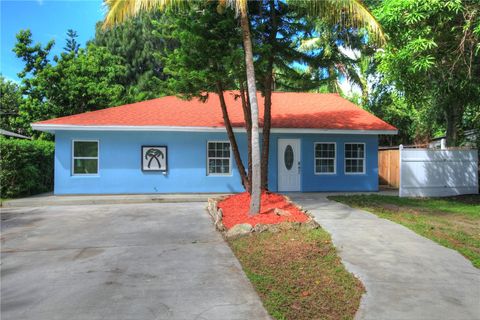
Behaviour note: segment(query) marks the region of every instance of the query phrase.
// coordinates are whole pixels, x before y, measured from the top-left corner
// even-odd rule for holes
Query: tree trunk
[[[459,124],[460,118],[459,120],[457,106],[451,105],[446,108],[445,113],[446,127],[446,142],[448,147],[458,146],[460,139],[460,133],[458,129],[460,122]]]
[[[239,151],[238,146],[229,117],[227,108],[223,93],[223,87],[221,82],[217,80],[217,93],[219,97],[223,118],[227,133],[231,146],[234,157],[244,188],[248,190],[249,183],[241,157]]]
[[[265,79],[265,88],[264,111],[263,136],[261,168],[261,184],[263,189],[268,189],[268,176],[269,154],[269,143],[271,124],[271,98],[272,94],[273,72],[275,45],[277,30],[277,24],[275,2],[272,0],[270,2],[270,10],[271,28],[269,36],[269,43],[272,48],[268,58],[268,62]]]
[[[251,147],[252,127],[251,118],[250,105],[248,102],[248,96],[245,91],[244,84],[243,86],[243,81],[240,81],[240,92],[244,117],[246,132],[247,137],[248,159],[248,174],[249,186],[248,184],[247,192],[251,193],[252,161],[252,145]]]
[[[240,13],[242,14],[240,18],[241,22],[243,41],[245,53],[246,76],[251,110],[252,130],[252,136],[251,140],[252,150],[252,184],[250,208],[250,215],[254,215],[260,212],[261,186],[261,176],[260,153],[259,139],[258,118],[258,107],[256,91],[255,73],[254,68],[253,54],[250,31],[249,23],[246,9]]]

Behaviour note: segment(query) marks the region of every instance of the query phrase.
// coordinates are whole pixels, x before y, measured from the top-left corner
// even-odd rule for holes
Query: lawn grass
[[[312,230],[284,230],[277,233],[265,232],[234,240],[229,241],[231,248],[241,263],[244,270],[260,296],[265,307],[274,319],[353,319],[358,308],[364,289],[362,283],[344,268],[327,232],[320,228]]]
[[[468,195],[444,198],[401,198],[394,196],[370,195],[353,195],[351,196],[330,196],[329,199],[371,212],[381,217],[394,221],[407,227],[419,234],[449,248],[456,250],[472,262],[475,267],[480,268],[480,195]]]

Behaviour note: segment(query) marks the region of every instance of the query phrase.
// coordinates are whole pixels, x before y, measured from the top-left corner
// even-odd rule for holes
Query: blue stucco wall
[[[329,191],[378,191],[378,136],[374,135],[347,135],[343,134],[339,135],[313,134],[272,134],[271,138],[270,153],[269,186],[275,192],[277,188],[277,164],[278,144],[277,142],[279,138],[296,138],[301,140],[301,192]],[[335,142],[337,155],[336,164],[336,174],[315,175],[314,170],[314,144],[317,142]],[[366,153],[366,163],[365,174],[344,174],[344,143],[365,143]]]
[[[57,131],[55,137],[56,146],[55,155],[55,194],[108,194],[217,192],[241,192],[244,190],[232,155],[232,176],[206,176],[206,141],[228,140],[226,133],[157,132]],[[271,134],[269,185],[272,191],[277,191],[277,139],[282,138],[301,138],[301,158],[302,162],[301,181],[301,192],[324,191],[378,191],[378,162],[377,157],[378,137],[373,135],[331,135],[309,134]],[[99,140],[99,174],[94,176],[72,176],[72,143],[74,139],[92,139]],[[337,170],[335,175],[314,175],[314,142],[337,142]],[[168,145],[168,174],[156,172],[142,172],[140,149],[142,145]],[[366,173],[357,175],[344,175],[344,142],[366,142]],[[238,133],[237,138],[244,162],[246,162],[247,148],[245,134]]]

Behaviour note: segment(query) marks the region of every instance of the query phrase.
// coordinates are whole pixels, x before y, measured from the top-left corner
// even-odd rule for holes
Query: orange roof
[[[169,96],[136,103],[37,122],[33,124],[33,128],[44,129],[49,127],[68,126],[121,126],[198,127],[219,128],[224,127],[222,114],[217,94],[210,94],[208,100],[204,103],[196,99],[187,101],[174,96]],[[394,127],[336,94],[301,93],[285,92],[273,92],[272,97],[272,128],[292,128],[315,129],[348,130],[368,130],[397,131]],[[225,97],[231,122],[233,127],[243,127],[244,123],[241,102],[237,91],[226,91]],[[260,126],[263,122],[263,97],[258,93],[260,120]]]

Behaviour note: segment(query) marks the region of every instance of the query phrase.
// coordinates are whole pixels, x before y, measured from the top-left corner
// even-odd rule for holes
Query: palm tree
[[[350,84],[358,86],[361,92],[361,104],[365,105],[368,99],[368,84],[367,73],[372,61],[372,56],[376,49],[375,43],[366,43],[363,32],[359,33],[358,30],[352,30],[348,28],[336,26],[332,26],[322,21],[318,21],[316,26],[317,36],[302,41],[299,50],[306,53],[311,53],[315,52],[315,59],[319,59],[320,63],[317,69],[309,70],[309,73],[315,73],[327,71],[327,76],[324,75],[324,79],[330,92],[341,92],[341,88],[339,82],[340,77],[346,79]]]
[[[148,150],[145,155],[145,160],[148,160],[149,157],[150,159],[148,162],[147,167],[150,168],[151,166],[152,161],[155,160],[157,163],[159,169],[161,169],[161,164],[159,158],[160,156],[163,160],[164,159],[164,155],[163,152],[157,149],[153,148],[152,148]]]
[[[260,213],[261,181],[261,172],[258,118],[258,106],[253,54],[248,13],[248,0],[218,0],[219,8],[228,6],[233,8],[240,17],[245,58],[247,87],[251,111],[252,129],[251,142],[252,162],[250,215]],[[379,24],[359,0],[298,0],[290,2],[301,10],[305,10],[306,14],[316,15],[323,13],[327,14],[332,23],[344,23],[354,27],[365,27],[370,30],[376,39],[383,39],[383,33]],[[164,10],[168,8],[187,6],[189,1],[181,0],[103,0],[108,10],[105,18],[104,27],[111,27],[141,13],[143,11],[150,11],[155,9]]]

